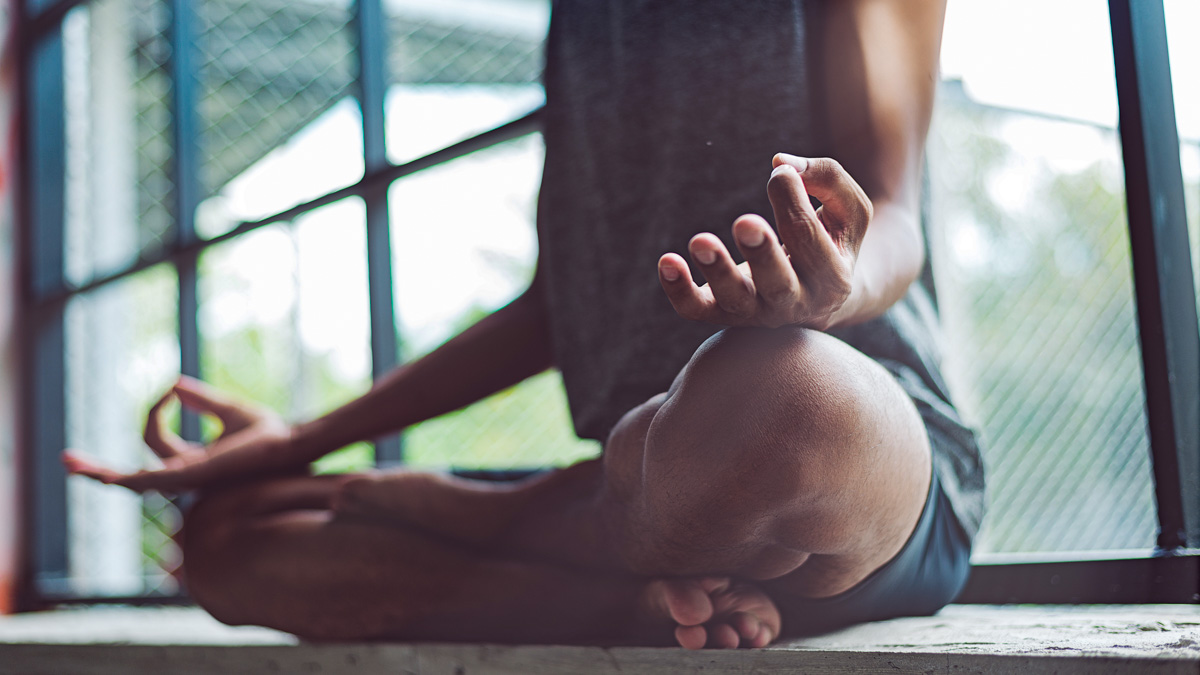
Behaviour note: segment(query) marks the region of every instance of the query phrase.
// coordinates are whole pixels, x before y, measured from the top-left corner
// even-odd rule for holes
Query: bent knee
[[[924,438],[923,426],[912,402],[890,374],[877,363],[835,337],[805,328],[727,329],[713,336],[699,349],[681,373],[672,392],[652,423],[648,438],[662,454],[687,453],[690,457],[770,472],[789,466],[806,469],[798,478],[810,477],[817,483],[825,483],[824,469],[837,470],[841,463],[861,459],[860,453],[876,452],[897,440],[914,443]]]
[[[835,520],[860,512],[851,506],[877,485],[896,478],[917,484],[928,465],[928,446],[924,428],[912,402],[889,373],[871,359],[832,336],[801,328],[777,329],[727,329],[703,344],[681,374],[647,432],[645,476],[646,484],[664,487],[654,498],[648,490],[647,507],[663,522],[719,523],[722,527],[708,529],[727,546],[748,545],[782,521]],[[846,523],[839,527],[813,528],[810,539],[790,539],[810,553],[838,545],[832,539],[855,524]]]

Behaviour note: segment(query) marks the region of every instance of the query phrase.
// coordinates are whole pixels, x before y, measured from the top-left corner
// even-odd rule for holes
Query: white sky
[[[540,147],[535,143],[497,157],[471,158],[399,181],[391,190],[397,307],[404,334],[421,349],[447,337],[451,320],[473,305],[498,306],[521,289],[495,260],[533,262],[537,247],[528,218],[540,175]],[[1011,0],[1006,2],[950,1],[943,41],[942,76],[962,79],[967,93],[980,102],[1068,117],[1110,126],[1116,123],[1117,109],[1106,0]],[[306,215],[296,236],[297,254],[278,255],[280,232],[245,237],[228,247],[230,259],[221,268],[235,279],[210,299],[212,311],[205,313],[206,329],[219,334],[250,321],[271,322],[300,298],[299,329],[306,349],[331,353],[344,376],[358,378],[369,369],[361,205],[351,202]],[[347,100],[246,172],[201,210],[201,233],[216,234],[223,223],[265,215],[355,181],[362,173],[358,112]],[[395,162],[407,160],[522,114],[542,102],[539,87],[394,87],[388,101],[389,154]],[[1166,0],[1168,27],[1180,131],[1184,137],[1200,139],[1200,41],[1191,39],[1200,21],[1200,1]],[[477,20],[541,32],[546,20],[545,3],[489,0],[445,0],[439,3],[388,0],[407,12],[451,12]],[[1094,132],[1026,138],[1062,169],[1089,163],[1096,152]],[[320,265],[318,258],[340,262]]]

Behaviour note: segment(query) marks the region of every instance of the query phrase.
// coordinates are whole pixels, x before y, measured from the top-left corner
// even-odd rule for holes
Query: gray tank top
[[[540,272],[545,282],[556,361],[563,375],[577,434],[602,440],[624,412],[666,389],[697,347],[720,327],[687,321],[676,315],[657,282],[657,258],[666,251],[684,252],[687,241],[700,230],[714,232],[735,252],[729,225],[745,212],[771,214],[764,187],[773,153],[818,154],[823,124],[810,92],[808,9],[804,0],[563,0],[554,2],[544,77],[547,101],[544,119],[545,171],[539,201]],[[973,537],[982,516],[983,475],[977,440],[955,412],[939,372],[934,308],[926,290],[916,283],[907,297],[878,319],[833,334],[885,365],[914,399],[931,435],[936,472],[965,530]]]

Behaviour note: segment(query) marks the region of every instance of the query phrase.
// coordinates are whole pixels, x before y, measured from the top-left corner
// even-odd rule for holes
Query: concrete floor
[[[92,608],[0,618],[0,673],[362,673],[467,674],[684,673],[986,672],[1081,673],[1132,672],[1200,674],[1200,605],[1144,605],[1099,607],[1030,607],[951,606],[935,617],[903,619],[858,626],[827,635],[777,644],[760,650],[686,652],[682,650],[627,647],[465,645],[384,643],[302,645],[291,635],[260,628],[222,626],[200,610],[181,608]]]

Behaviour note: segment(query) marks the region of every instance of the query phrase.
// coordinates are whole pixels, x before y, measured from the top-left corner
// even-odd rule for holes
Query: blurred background
[[[948,378],[966,413],[986,441],[991,506],[975,556],[1151,548],[1155,523],[1132,288],[1108,13],[1104,0],[1023,0],[1001,4],[951,0],[944,35],[941,87],[928,147],[927,229],[946,335]],[[357,69],[351,7],[340,0],[196,0],[202,191],[196,230],[207,238],[356,182],[363,175],[362,122],[353,89]],[[208,248],[199,259],[201,370],[210,383],[299,419],[318,415],[368,388],[371,369],[364,205],[348,198]],[[72,11],[64,24],[67,129],[67,276],[80,285],[174,242],[168,198],[172,194],[167,9],[160,0],[95,0]],[[389,188],[396,326],[403,361],[421,355],[525,289],[536,258],[534,212],[543,152],[536,132],[402,178]],[[549,11],[548,0],[387,0],[387,159],[401,164],[528,113],[544,102],[539,79]],[[148,460],[139,438],[146,410],[179,373],[176,269],[164,264],[74,298],[66,305],[68,443],[124,467]],[[403,434],[405,461],[418,466],[492,470],[568,464],[599,453],[599,445],[573,437],[558,373],[549,372],[466,409],[414,427]],[[73,478],[69,483],[70,589],[86,596],[173,592],[178,512],[160,496],[140,497]],[[1200,148],[1200,54],[1179,28],[1200,25],[1200,4],[1168,0],[1166,7],[1192,242],[1197,242]],[[372,466],[372,446],[360,443],[321,461],[320,471],[342,471]]]

